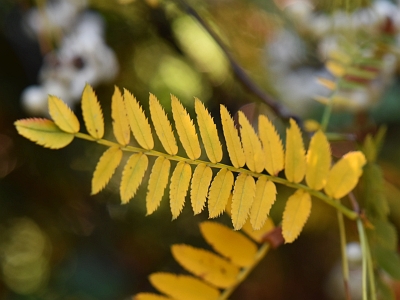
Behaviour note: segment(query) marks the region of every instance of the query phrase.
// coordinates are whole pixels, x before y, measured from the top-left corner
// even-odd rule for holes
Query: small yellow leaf
[[[234,264],[241,267],[245,267],[251,265],[254,261],[257,250],[256,244],[254,243],[239,232],[234,231],[226,226],[216,222],[206,221],[200,224],[200,229],[203,236],[207,242],[212,246],[214,250],[230,260]]]
[[[60,99],[58,97],[49,95],[48,98],[48,105],[49,113],[51,117],[57,126],[63,131],[70,133],[75,133],[79,132],[80,126],[79,122],[76,116],[68,106]]]
[[[265,236],[275,227],[272,219],[271,218],[267,218],[260,229],[256,230],[254,230],[249,220],[244,225],[241,230],[247,234],[248,236],[258,243],[264,243],[265,241]]]
[[[157,135],[163,146],[166,152],[171,155],[176,155],[178,151],[178,148],[174,134],[172,130],[171,124],[164,110],[159,102],[156,97],[152,94],[150,94],[149,101],[149,106],[151,118]]]
[[[240,173],[237,177],[234,188],[233,192],[231,210],[231,217],[233,226],[235,230],[239,230],[244,224],[248,217],[249,211],[253,203],[255,192],[256,186],[253,177],[244,173]]]
[[[172,219],[176,219],[181,212],[184,205],[185,199],[189,185],[191,177],[191,169],[190,165],[186,163],[181,161],[177,165],[173,173],[171,178],[170,189],[170,206],[172,215]]]
[[[294,194],[290,196],[286,204],[285,209],[283,214],[282,225],[282,233],[286,243],[291,243],[298,237],[302,230],[310,214],[312,205],[311,198],[310,194],[304,191],[299,189]]]
[[[152,135],[151,128],[146,117],[142,108],[136,99],[128,90],[124,89],[124,100],[128,118],[129,124],[133,134],[136,140],[141,147],[148,150],[152,149],[154,146],[154,141]]]
[[[262,143],[265,159],[265,168],[269,174],[273,175],[277,175],[284,167],[284,152],[282,142],[274,126],[266,116],[260,114],[258,122],[258,128],[260,139]]]
[[[362,173],[362,168],[366,163],[366,159],[363,153],[359,151],[353,151],[355,152],[350,152],[343,156],[332,168],[329,173],[326,185],[324,189],[327,195],[337,199],[341,198],[350,192],[357,184]]]
[[[171,104],[173,116],[175,122],[175,126],[181,142],[189,158],[193,160],[197,159],[201,154],[201,150],[196,131],[192,120],[186,110],[180,102],[175,96],[171,95]]]
[[[208,202],[209,218],[213,218],[217,217],[225,210],[226,204],[230,196],[234,179],[232,172],[228,170],[223,168],[218,172],[210,186],[208,198]]]
[[[274,183],[268,180],[266,176],[261,176],[256,183],[256,188],[255,197],[251,208],[250,215],[250,220],[252,227],[256,230],[260,229],[263,225],[269,214],[271,208],[276,199],[276,195],[277,191]]]
[[[302,136],[300,129],[297,124],[293,119],[290,119],[290,127],[286,131],[286,144],[285,167],[285,173],[287,180],[291,182],[298,183],[304,178],[306,167],[306,163],[304,146]]]
[[[172,300],[171,298],[164,296],[156,294],[150,293],[140,293],[133,296],[132,300]]]
[[[318,77],[320,78],[317,78],[318,83],[327,88],[328,89],[332,90],[336,89],[336,84],[335,82],[330,80],[326,78]]]
[[[111,110],[111,114],[113,121],[113,129],[114,135],[118,143],[122,145],[127,145],[130,141],[130,132],[129,123],[128,119],[125,105],[123,97],[118,87],[115,86],[114,93],[112,97]]]
[[[25,119],[19,120],[14,123],[19,134],[28,139],[44,147],[52,149],[59,149],[64,147],[71,143],[74,138],[74,135],[60,130],[58,126],[52,121],[47,119],[37,118],[33,118],[29,119]]]
[[[265,161],[264,154],[262,148],[261,143],[254,129],[242,111],[238,111],[238,116],[240,127],[241,138],[247,166],[251,171],[259,173],[263,171],[265,166]]]
[[[132,154],[125,166],[122,175],[121,183],[120,188],[121,199],[123,204],[127,203],[135,194],[138,188],[142,181],[144,175],[147,169],[148,164],[148,160],[147,156],[142,153]]]
[[[221,105],[220,108],[221,119],[223,131],[229,156],[233,166],[237,168],[244,166],[246,159],[244,154],[239,136],[233,120],[227,109],[224,105]]]
[[[96,194],[102,190],[106,186],[109,181],[120,163],[123,154],[121,149],[117,146],[113,146],[106,150],[100,158],[93,175],[92,182],[92,195]]]
[[[191,185],[191,190],[190,192],[192,208],[195,215],[200,213],[203,209],[206,201],[207,194],[210,184],[212,177],[212,172],[211,168],[207,166],[203,163],[200,163],[196,168],[193,174]]]
[[[149,276],[149,280],[154,287],[161,292],[169,296],[175,300],[218,300],[220,293],[217,289],[210,286],[198,279],[191,276],[183,275],[177,275],[169,273],[163,273],[154,273]]]
[[[147,215],[152,214],[159,206],[161,201],[164,194],[164,191],[168,183],[169,174],[170,170],[170,161],[164,157],[160,156],[156,160],[153,166],[150,176],[148,185],[148,189],[146,197],[146,203]]]
[[[199,128],[200,133],[207,155],[209,159],[212,163],[217,163],[221,161],[223,154],[222,150],[222,146],[219,139],[217,129],[212,117],[201,101],[197,98],[195,98],[195,109],[197,116],[197,121]]]
[[[305,177],[307,185],[311,188],[315,190],[320,190],[325,186],[327,177],[331,166],[331,154],[330,145],[325,134],[320,130],[315,133],[311,139],[309,147],[306,158],[306,175]]]
[[[345,75],[346,73],[346,69],[339,63],[331,60],[326,63],[326,67],[329,71],[331,73],[336,77],[341,77]]]
[[[236,281],[239,272],[239,268],[221,257],[209,251],[182,244],[180,245],[176,244],[172,246],[172,254],[177,262],[188,271],[214,286],[221,288],[227,288],[233,285]]]
[[[97,139],[101,139],[104,134],[104,121],[102,111],[99,103],[97,97],[92,88],[89,84],[86,84],[82,96],[82,102],[81,100],[83,118],[88,132],[93,138]]]

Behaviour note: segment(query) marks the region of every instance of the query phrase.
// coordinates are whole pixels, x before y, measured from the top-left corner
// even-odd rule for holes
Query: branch
[[[214,40],[218,45],[224,53],[227,58],[236,77],[243,86],[246,89],[253,94],[271,108],[275,114],[279,116],[281,119],[288,120],[292,117],[298,124],[302,124],[300,117],[291,113],[288,108],[283,105],[275,100],[269,95],[264,92],[259,86],[257,86],[244,70],[235,60],[229,50],[222,41],[219,37],[203,19],[197,12],[194,8],[189,5],[186,1],[182,0],[177,0],[177,1],[186,13],[196,19],[200,24],[208,33]]]

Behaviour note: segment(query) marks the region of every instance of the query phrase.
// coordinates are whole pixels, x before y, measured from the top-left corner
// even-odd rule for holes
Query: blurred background
[[[138,292],[153,290],[146,276],[158,271],[184,272],[172,258],[169,247],[175,242],[207,247],[200,235],[198,223],[207,219],[207,211],[194,217],[188,202],[177,220],[171,221],[167,196],[156,213],[146,217],[145,204],[146,184],[142,185],[134,199],[127,205],[120,205],[118,190],[121,170],[117,170],[107,188],[96,196],[90,196],[91,177],[98,159],[105,149],[98,145],[79,140],[58,151],[45,149],[19,136],[12,123],[18,119],[32,117],[47,117],[47,94],[56,95],[69,104],[81,117],[79,102],[84,85],[88,83],[94,87],[103,108],[106,125],[106,138],[112,139],[110,101],[115,85],[130,90],[147,110],[149,92],[155,94],[168,112],[171,92],[193,113],[194,96],[204,101],[218,124],[219,105],[224,103],[233,114],[239,109],[244,110],[251,121],[255,122],[259,113],[267,114],[282,132],[289,116],[320,121],[325,106],[313,98],[329,95],[329,90],[317,82],[316,77],[332,78],[324,65],[330,50],[337,49],[348,32],[364,31],[370,42],[376,42],[375,37],[388,37],[391,49],[380,56],[383,62],[376,78],[361,88],[348,92],[333,113],[329,130],[354,135],[353,141],[335,144],[333,154],[355,149],[357,140],[383,123],[389,126],[379,162],[384,171],[393,224],[400,229],[400,162],[399,147],[400,114],[398,60],[398,33],[400,29],[400,7],[396,1],[340,1],[190,0],[186,1],[160,0],[0,0],[0,299],[40,299],[101,300],[128,299]],[[337,270],[340,259],[339,237],[335,210],[315,200],[312,214],[301,236],[295,243],[272,250],[230,299],[343,299],[341,277]],[[281,187],[271,215],[278,224],[286,200],[292,191]],[[349,251],[355,255],[352,267],[355,289],[354,299],[359,299],[359,256],[357,244],[350,244]],[[347,225],[349,242],[357,241],[355,223]],[[230,225],[229,217],[221,216],[218,221]],[[272,110],[267,103],[275,103]]]

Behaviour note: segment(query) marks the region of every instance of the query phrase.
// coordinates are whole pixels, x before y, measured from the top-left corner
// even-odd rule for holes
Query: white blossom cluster
[[[26,23],[35,36],[42,36],[51,32],[61,34],[61,39],[57,49],[46,54],[39,76],[40,85],[30,86],[25,89],[22,94],[22,103],[27,112],[35,115],[39,114],[44,115],[47,111],[47,96],[51,94],[59,97],[72,107],[79,99],[86,83],[96,86],[104,82],[110,82],[116,77],[119,67],[115,53],[106,43],[104,39],[104,21],[98,13],[85,10],[87,6],[86,0],[59,0],[55,1],[49,1],[44,10],[38,9],[33,9],[26,15]]]

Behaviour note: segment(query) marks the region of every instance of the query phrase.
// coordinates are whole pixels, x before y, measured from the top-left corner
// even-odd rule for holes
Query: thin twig
[[[279,116],[281,119],[288,120],[291,118],[295,119],[300,126],[302,123],[301,118],[294,114],[290,112],[288,108],[283,105],[275,100],[269,95],[267,94],[257,85],[253,81],[244,70],[235,60],[229,50],[225,45],[221,39],[215,32],[203,19],[197,12],[196,10],[183,0],[176,0],[181,6],[186,13],[196,19],[200,24],[208,33],[214,40],[218,45],[224,53],[230,64],[233,72],[239,81],[246,89],[257,97],[261,100],[273,110],[275,114]]]

